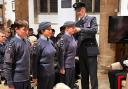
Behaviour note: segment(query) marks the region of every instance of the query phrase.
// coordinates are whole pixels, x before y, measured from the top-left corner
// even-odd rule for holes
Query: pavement
[[[109,87],[109,83],[108,76],[106,71],[98,70],[98,75],[97,73],[98,77],[98,89],[111,89]],[[81,89],[81,81],[79,79],[77,85],[79,85],[79,89]],[[91,85],[90,88],[91,89]]]
[[[98,82],[99,88],[97,89],[111,89],[109,87],[109,83],[107,73],[106,71],[103,71],[99,69],[98,72]],[[0,89],[7,89],[7,86],[4,86],[4,83],[3,85],[4,81],[0,86]],[[79,89],[81,89],[81,81],[79,79],[77,84],[79,85]],[[35,89],[36,89],[36,88],[35,87]]]
[[[109,86],[109,82],[108,78],[107,71],[98,70],[98,75],[97,73],[98,77],[98,86],[99,88],[97,89],[110,89]]]
[[[98,77],[98,86],[99,88],[97,89],[110,89],[109,86],[109,82],[107,72],[107,70],[102,70],[102,68],[98,68],[98,75],[97,73]],[[0,83],[0,89],[8,89],[7,86],[4,85],[4,83],[3,81],[1,85]],[[79,89],[81,89],[81,82],[79,78],[77,85],[79,86]],[[125,87],[121,88],[124,89],[125,89]],[[91,87],[89,88],[91,89]],[[34,89],[36,89],[35,87]],[[124,84],[124,86],[125,86],[125,85]]]

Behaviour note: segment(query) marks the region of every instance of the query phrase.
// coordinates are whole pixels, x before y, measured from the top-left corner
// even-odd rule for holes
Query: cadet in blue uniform
[[[91,85],[91,89],[98,89],[97,71],[97,56],[99,53],[98,47],[96,39],[96,35],[98,27],[97,26],[96,18],[92,16],[88,16],[86,13],[86,8],[85,3],[81,2],[76,2],[78,3],[73,4],[73,6],[76,12],[76,16],[80,19],[76,24],[76,26],[80,28],[78,31],[79,31],[75,38],[78,40],[78,54],[80,63],[81,79],[82,89],[89,89],[89,75],[90,77]]]
[[[1,78],[4,77],[3,72],[3,65],[4,59],[5,47],[6,43],[5,45],[6,37],[6,36],[4,31],[0,31],[0,84],[1,82]]]
[[[58,44],[60,44],[60,48],[62,49],[62,53],[60,54],[62,54],[60,58],[61,59],[57,59],[61,62],[59,62],[60,64],[60,72],[62,76],[63,74],[63,79],[61,81],[70,87],[72,88],[70,89],[74,89],[73,86],[74,88],[75,80],[75,60],[76,52],[77,44],[73,36],[73,34],[74,34],[76,30],[75,25],[75,23],[71,21],[66,21],[68,22],[65,22],[63,26],[65,27],[65,33],[61,38],[59,42],[58,40]]]
[[[7,45],[7,47],[5,51],[4,60],[4,71],[5,77],[7,80],[7,84],[9,88],[10,89],[28,89],[32,88],[30,86],[29,78],[30,72],[30,44],[26,39],[26,38],[28,34],[28,23],[24,20],[18,20],[14,22],[15,27],[16,35],[13,37]]]
[[[33,46],[33,51],[35,51],[33,55],[35,55],[35,59],[33,59],[34,63],[33,70],[33,74],[34,80],[35,82],[37,78],[37,89],[53,89],[54,81],[54,73],[55,75],[54,71],[55,73],[54,68],[54,58],[56,51],[53,45],[53,42],[48,38],[52,35],[52,31],[51,24],[50,22],[43,22],[39,24],[38,33],[39,31],[40,37],[37,42],[37,44]]]

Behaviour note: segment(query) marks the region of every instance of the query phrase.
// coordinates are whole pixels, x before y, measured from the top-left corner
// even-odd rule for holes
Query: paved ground
[[[101,72],[99,69],[98,76],[98,81],[99,89],[110,89],[109,86],[109,82],[107,72]]]
[[[99,85],[99,89],[110,89],[109,87],[108,76],[107,78],[107,73],[103,72],[102,73],[99,69],[98,74],[98,79]],[[7,89],[7,87],[2,84],[0,85],[0,89]],[[80,84],[81,84],[80,81],[80,79],[78,85],[79,83],[79,89],[81,89]]]
[[[109,83],[108,79],[107,72],[104,72],[98,71],[98,82],[99,88],[97,89],[111,89],[109,87]],[[81,84],[80,79],[78,85],[79,85],[79,89],[81,89]],[[90,89],[91,89],[91,88],[90,87]]]
[[[97,89],[111,89],[109,87],[109,83],[107,73],[106,71],[98,70],[98,76],[99,88]],[[7,89],[7,86],[4,86],[2,83],[0,86],[0,89]],[[80,79],[79,81],[78,79],[79,83],[78,81],[79,89],[81,89],[80,85],[81,85]],[[121,88],[124,89],[126,88]]]

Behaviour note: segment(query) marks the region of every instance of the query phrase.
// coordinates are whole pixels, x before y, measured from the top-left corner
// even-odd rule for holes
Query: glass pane
[[[50,0],[50,12],[58,12],[58,0]]]
[[[121,0],[118,0],[118,12],[122,11],[121,10]]]
[[[48,8],[47,7],[48,2],[47,4],[47,0],[40,0],[40,12],[47,12]]]
[[[79,2],[79,0],[76,0],[76,2]]]
[[[95,5],[94,12],[100,12],[100,0],[95,0]]]
[[[71,1],[73,0],[62,0],[61,3],[61,8],[71,8],[72,6],[70,5],[72,5]]]
[[[87,12],[92,12],[92,0],[82,0],[80,1],[85,2],[86,6]]]

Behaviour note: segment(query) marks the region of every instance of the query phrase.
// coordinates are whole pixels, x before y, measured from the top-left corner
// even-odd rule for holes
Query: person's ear
[[[44,33],[45,30],[41,30],[41,34]]]

